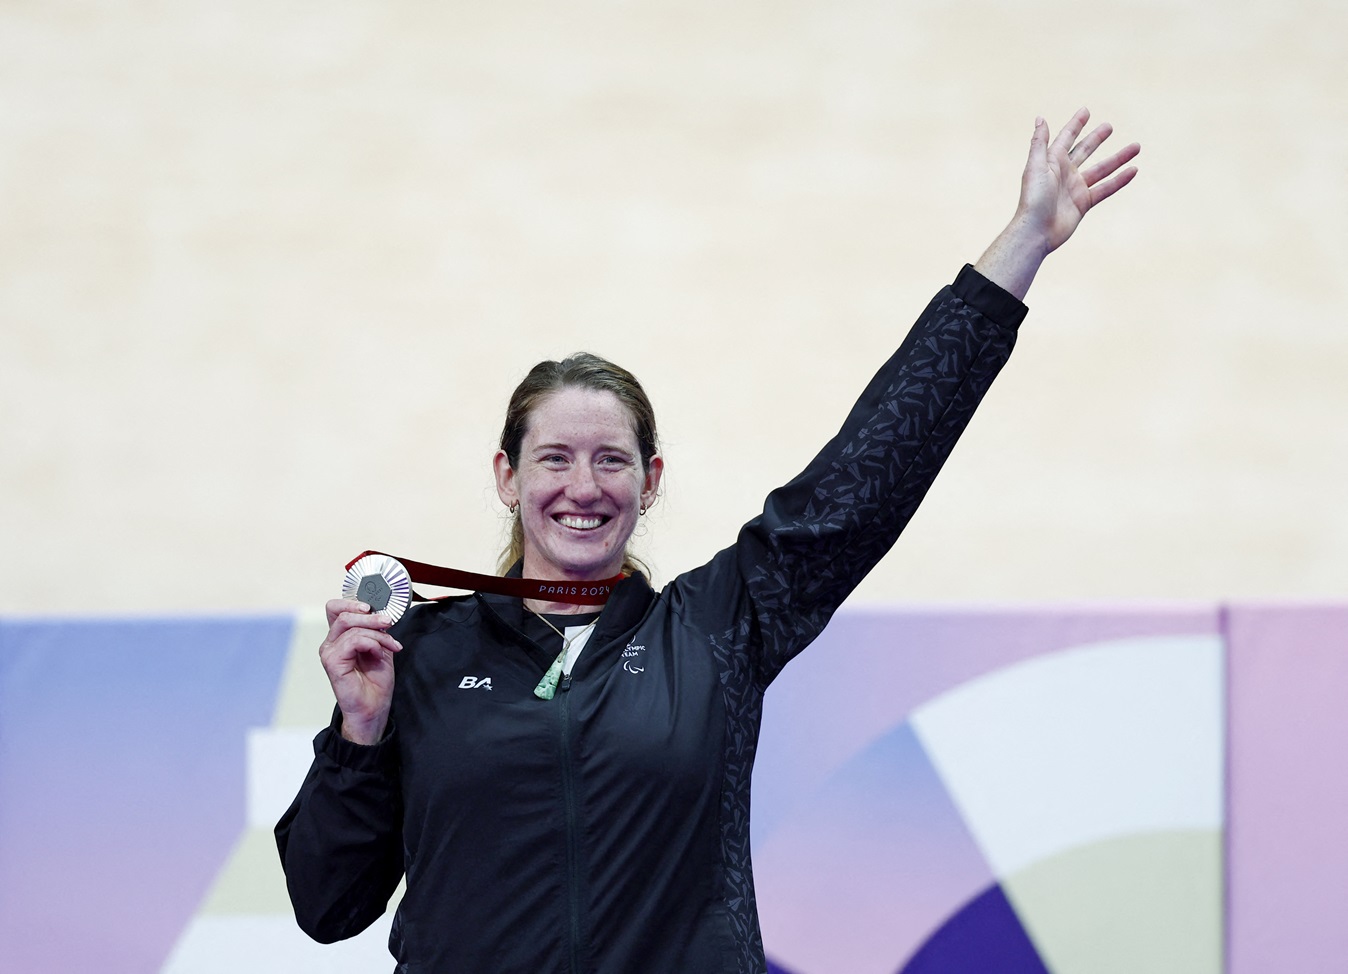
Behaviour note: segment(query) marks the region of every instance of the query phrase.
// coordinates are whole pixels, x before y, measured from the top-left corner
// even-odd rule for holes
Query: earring
[[[644,504],[639,507],[639,516],[644,516],[647,512],[648,508]]]
[[[513,515],[517,513],[519,509],[519,501],[517,500],[510,504],[508,509],[509,513]]]

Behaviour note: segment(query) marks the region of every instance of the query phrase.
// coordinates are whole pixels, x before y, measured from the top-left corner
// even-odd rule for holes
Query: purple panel
[[[1348,607],[1238,607],[1229,612],[1230,710],[1228,849],[1228,969],[1231,974],[1266,974],[1270,971],[1343,971],[1348,945],[1348,757]]]
[[[994,885],[970,902],[934,934],[901,970],[901,974],[1051,974],[1040,957],[1001,888]]]
[[[293,623],[287,618],[233,620],[0,623],[0,927],[0,970],[71,974],[142,974],[158,970],[245,826],[244,795],[246,728],[269,725]]]
[[[905,720],[916,707],[974,678],[1033,657],[1085,644],[1132,637],[1217,633],[1220,625],[1216,608],[1078,606],[1034,609],[878,610],[841,612],[812,646],[785,669],[768,692],[754,780],[754,843],[769,837],[797,799],[813,794],[824,779],[865,746]]]
[[[775,956],[802,972],[885,972],[913,951],[958,908],[995,880],[909,724],[893,730],[843,767],[753,854],[765,945]]]

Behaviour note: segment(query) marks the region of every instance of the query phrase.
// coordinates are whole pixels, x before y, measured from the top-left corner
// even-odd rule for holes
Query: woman
[[[749,786],[764,691],[783,665],[819,633],[835,609],[894,543],[1010,350],[1026,307],[1021,303],[1043,258],[1069,238],[1087,211],[1131,181],[1136,144],[1082,170],[1111,129],[1103,124],[1078,142],[1089,115],[1083,108],[1051,143],[1044,120],[1037,119],[1015,217],[980,260],[939,293],[863,394],[839,432],[799,477],[773,493],[731,546],[655,593],[625,555],[634,526],[658,494],[662,470],[651,407],[631,374],[590,355],[537,366],[513,396],[495,465],[497,493],[517,519],[510,573],[562,582],[627,574],[601,611],[477,593],[416,608],[394,626],[359,602],[334,599],[327,607],[331,630],[319,652],[338,701],[333,724],[316,738],[314,766],[276,832],[297,919],[309,935],[326,942],[354,935],[381,914],[405,871],[407,885],[389,937],[398,972],[741,972],[765,972],[749,857]]]

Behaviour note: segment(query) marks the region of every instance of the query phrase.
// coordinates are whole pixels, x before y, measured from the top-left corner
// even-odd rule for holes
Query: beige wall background
[[[1034,115],[1057,127],[1081,103],[1144,146],[1139,180],[1095,214],[1038,278],[1017,352],[911,528],[853,601],[1297,598],[1348,597],[1348,5],[1320,0],[1255,4],[1140,0],[1090,7],[1054,0],[1001,4],[963,0],[544,2],[14,2],[0,4],[0,379],[3,528],[0,611],[10,614],[236,612],[318,604],[338,590],[344,561],[368,546],[455,567],[490,570],[504,525],[488,466],[507,393],[534,361],[589,347],[640,374],[661,412],[668,492],[644,522],[642,546],[660,582],[708,557],[821,445],[932,292],[978,255],[1010,215]]]

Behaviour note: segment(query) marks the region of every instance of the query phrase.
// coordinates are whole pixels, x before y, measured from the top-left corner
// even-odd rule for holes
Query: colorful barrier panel
[[[754,858],[765,942],[773,969],[786,974],[956,974],[1338,971],[1347,952],[1348,852],[1337,834],[1348,792],[1340,743],[1348,732],[1348,606],[1093,607],[844,611],[810,650],[790,665],[769,692],[754,783]],[[147,620],[0,620],[0,969],[79,974],[378,971],[393,967],[385,947],[389,917],[354,941],[325,947],[308,941],[290,917],[270,829],[297,787],[332,703],[314,652],[323,631],[321,617]]]

